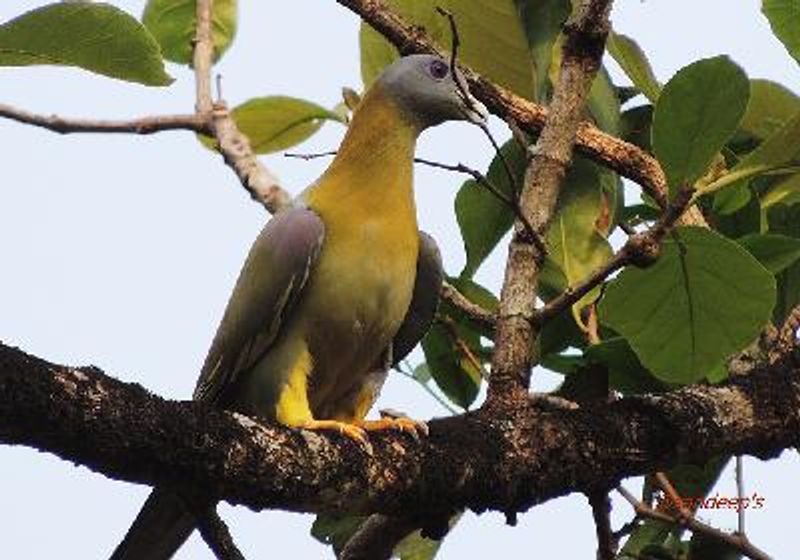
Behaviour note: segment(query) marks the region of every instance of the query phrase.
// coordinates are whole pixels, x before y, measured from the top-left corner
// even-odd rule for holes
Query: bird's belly
[[[308,385],[309,403],[315,418],[334,418],[351,416],[354,408],[362,408],[358,402],[363,388],[374,380],[369,373],[383,367],[387,350],[403,319],[410,303],[416,269],[417,243],[402,245],[395,244],[392,251],[372,249],[379,247],[387,247],[386,243],[359,243],[360,253],[349,258],[341,254],[334,245],[327,254],[323,253],[313,279],[314,286],[306,303],[311,307],[305,316],[312,318],[306,326],[306,339],[313,363]],[[336,258],[352,263],[345,271],[336,265]]]

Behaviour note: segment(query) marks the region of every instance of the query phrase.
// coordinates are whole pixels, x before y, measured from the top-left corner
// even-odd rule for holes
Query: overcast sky
[[[0,340],[52,361],[77,365],[94,364],[116,378],[137,382],[167,398],[187,399],[249,245],[266,219],[265,213],[248,199],[232,172],[188,133],[176,132],[147,136],[64,136],[0,120],[3,171],[0,175],[0,250],[4,265],[0,279]],[[102,558],[108,555],[133,519],[150,488],[121,483],[26,448],[0,447],[0,556],[10,558]],[[241,2],[238,38],[217,69],[224,75],[224,96],[234,105],[256,95],[283,94],[304,97],[330,107],[340,101],[340,86],[360,87],[356,17],[333,1],[307,2]],[[757,1],[629,0],[617,2],[612,17],[615,29],[636,38],[648,54],[658,77],[665,82],[678,68],[705,56],[727,53],[754,78],[770,78],[800,91],[797,65],[771,35]],[[169,66],[177,82],[167,89],[141,87],[66,68],[0,69],[0,101],[41,113],[112,118],[192,111],[193,81],[187,68]],[[562,557],[594,558],[594,530],[586,500],[578,495],[550,502],[522,516],[516,528],[506,528],[501,514],[467,515],[445,541],[441,559]],[[795,516],[800,497],[797,453],[791,450],[778,461],[746,460],[748,490],[766,497],[764,509],[748,514],[750,539],[778,557],[785,557],[785,520]],[[311,516],[270,512],[260,514],[223,505],[222,512],[247,558],[329,558],[332,554],[308,536]],[[459,272],[465,258],[451,206],[461,178],[428,169],[417,169],[417,195],[420,224],[440,241],[448,271]],[[419,145],[419,154],[445,162],[464,161],[483,169],[492,155],[478,130],[456,122],[425,133]],[[393,375],[379,403],[425,419],[444,411],[415,384]],[[304,162],[275,155],[263,160],[297,193],[323,171],[326,161]],[[305,152],[335,149],[344,129],[331,123],[301,148]],[[505,251],[499,250],[480,272],[477,279],[494,289],[500,285]],[[4,0],[0,5],[0,22],[46,2]],[[179,559],[212,558],[196,535],[181,551]],[[721,528],[735,528],[735,513],[702,514]],[[113,3],[138,17],[144,0],[118,0]],[[628,506],[615,500],[614,520],[618,525],[631,516]],[[735,493],[730,471],[716,489],[727,496]],[[541,390],[552,387],[555,378],[536,373],[535,386]],[[616,82],[626,82],[611,64]],[[498,135],[505,135],[501,123],[493,123]]]

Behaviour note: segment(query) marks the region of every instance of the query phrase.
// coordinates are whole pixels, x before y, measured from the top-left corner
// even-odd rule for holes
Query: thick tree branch
[[[496,418],[488,409],[429,422],[430,436],[418,441],[399,433],[371,436],[374,455],[368,455],[346,438],[257,423],[243,416],[205,408],[197,402],[168,402],[135,385],[118,382],[94,368],[75,369],[52,364],[0,344],[0,443],[24,445],[47,451],[117,479],[176,488],[203,488],[209,496],[256,509],[277,508],[295,511],[375,513],[430,516],[440,511],[443,518],[458,508],[491,509],[513,513],[569,492],[616,486],[622,478],[663,469],[677,463],[702,462],[718,454],[746,454],[775,458],[783,449],[800,444],[800,359],[794,354],[789,361],[718,386],[690,386],[671,393],[630,398],[571,410],[554,408],[533,401],[511,412],[512,418]]]
[[[564,27],[565,39],[560,72],[546,122],[532,151],[532,158],[525,173],[525,182],[520,198],[521,211],[538,235],[545,237],[555,209],[563,179],[571,162],[576,135],[590,88],[600,64],[610,26],[608,21],[612,0],[584,0],[576,9],[574,16]],[[510,245],[497,321],[496,342],[489,385],[488,402],[524,399],[528,391],[534,346],[538,333],[534,318],[538,278],[545,256],[518,222]]]

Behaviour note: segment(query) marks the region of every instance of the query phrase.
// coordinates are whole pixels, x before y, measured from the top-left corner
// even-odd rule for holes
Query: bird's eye
[[[448,75],[449,71],[449,67],[444,61],[436,59],[430,63],[429,68],[430,75],[434,78],[438,80],[442,80]]]

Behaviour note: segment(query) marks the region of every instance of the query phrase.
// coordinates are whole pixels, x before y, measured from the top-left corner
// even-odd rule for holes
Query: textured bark
[[[6,346],[0,346],[0,443],[25,445],[52,453],[113,478],[146,484],[205,490],[210,497],[256,509],[277,508],[294,511],[384,513],[440,520],[459,508],[521,512],[538,503],[573,492],[615,487],[622,478],[668,468],[675,463],[702,462],[718,454],[751,454],[764,458],[775,457],[785,448],[800,444],[800,360],[795,353],[785,362],[718,386],[691,386],[666,394],[627,398],[614,403],[565,410],[534,400],[512,411],[510,417],[496,418],[487,410],[430,421],[430,435],[418,442],[403,434],[372,435],[372,457],[347,438],[258,423],[244,416],[207,409],[195,402],[169,402],[151,394],[138,385],[119,382],[95,368],[72,368],[55,365]]]
[[[547,119],[532,153],[532,157],[526,171],[524,185],[520,198],[521,211],[541,238],[545,237],[555,210],[562,183],[571,162],[578,128],[590,89],[600,65],[609,28],[610,0],[584,0],[575,11],[574,16],[564,27],[565,38],[561,67]],[[520,223],[516,223],[514,236],[510,244],[499,308],[491,377],[489,381],[489,405],[496,401],[515,402],[525,398],[528,391],[535,343],[540,332],[534,321],[538,279],[545,257]]]

